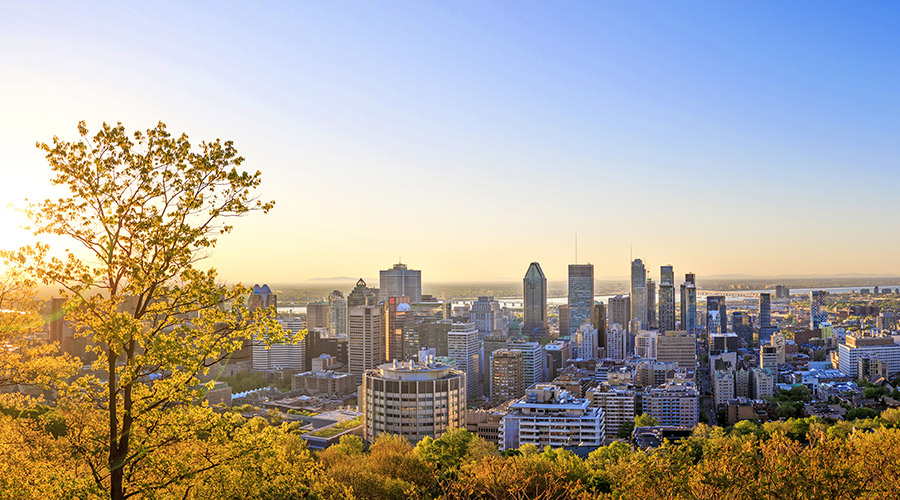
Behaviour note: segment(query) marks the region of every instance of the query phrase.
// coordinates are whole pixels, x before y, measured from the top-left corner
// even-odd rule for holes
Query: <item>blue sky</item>
[[[264,171],[263,196],[278,202],[272,214],[243,219],[210,261],[228,278],[247,281],[290,281],[327,276],[373,276],[400,256],[433,280],[517,278],[537,259],[551,279],[563,279],[578,231],[581,259],[595,263],[597,276],[626,275],[629,246],[653,268],[672,263],[678,272],[767,274],[900,273],[896,224],[900,117],[900,6],[886,2],[393,2],[94,3],[86,5],[50,3],[0,3],[0,168],[8,181],[0,190],[4,202],[46,196],[49,173],[33,142],[74,135],[76,121],[121,121],[131,128],[146,128],[161,120],[196,139],[222,137],[234,140],[250,168]],[[16,243],[10,215],[0,228]]]

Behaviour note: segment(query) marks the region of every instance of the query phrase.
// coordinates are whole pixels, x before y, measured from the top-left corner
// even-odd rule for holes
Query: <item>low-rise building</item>
[[[598,408],[592,408],[586,399],[574,398],[567,392],[551,384],[540,383],[527,390],[525,397],[510,405],[509,412],[504,416],[499,430],[498,443],[502,450],[515,449],[525,444],[532,444],[542,448],[546,446],[556,447],[573,446],[600,446],[605,438],[604,413]]]

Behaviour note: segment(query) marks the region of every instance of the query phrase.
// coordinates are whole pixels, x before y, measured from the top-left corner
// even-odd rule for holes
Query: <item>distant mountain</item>
[[[354,278],[352,277],[342,276],[344,277],[335,277],[315,278],[306,280],[306,282],[336,282],[355,281],[359,279],[359,277]]]

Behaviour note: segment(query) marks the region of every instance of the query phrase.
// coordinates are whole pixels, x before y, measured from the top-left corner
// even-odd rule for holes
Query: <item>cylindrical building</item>
[[[379,434],[388,433],[401,435],[413,444],[426,437],[438,438],[449,428],[465,428],[466,395],[466,381],[465,374],[446,365],[430,362],[416,364],[411,361],[400,363],[386,363],[365,373],[360,394],[361,407],[365,417],[364,438],[371,443]]]

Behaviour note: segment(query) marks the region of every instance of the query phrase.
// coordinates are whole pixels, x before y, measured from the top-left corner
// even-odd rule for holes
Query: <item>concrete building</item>
[[[580,359],[590,359],[597,358],[598,350],[598,331],[592,327],[590,323],[585,323],[578,328],[575,337],[575,358]]]
[[[717,408],[728,403],[727,402],[735,397],[735,380],[734,371],[730,370],[714,370],[711,383],[714,400],[714,404]]]
[[[474,398],[482,395],[481,374],[481,365],[480,356],[481,348],[478,331],[473,323],[454,323],[448,335],[448,357],[455,361],[457,369],[465,373],[467,382],[467,393],[469,398]]]
[[[490,364],[490,398],[493,404],[497,404],[507,400],[520,398],[524,395],[525,389],[524,357],[522,351],[515,349],[498,349],[492,353]]]
[[[531,262],[523,280],[524,312],[524,322],[522,328],[522,334],[534,340],[538,340],[548,335],[548,323],[547,316],[548,312],[547,297],[547,280],[538,262]]]
[[[524,374],[526,389],[536,383],[544,382],[545,364],[546,359],[545,352],[541,345],[535,342],[512,341],[507,343],[507,348],[520,350],[523,354],[524,364]]]
[[[635,409],[639,407],[638,392],[633,389],[622,386],[611,386],[605,382],[587,391],[587,398],[591,407],[596,407],[602,410],[604,417],[607,437],[615,437],[620,427],[628,423],[632,423],[636,414]]]
[[[491,296],[482,296],[472,303],[472,307],[470,311],[470,320],[474,325],[479,334],[479,339],[482,340],[487,337],[505,336],[503,318],[500,304]]]
[[[653,417],[662,425],[694,427],[699,422],[699,393],[693,384],[668,384],[663,387],[646,388],[641,395],[642,405],[641,411]]]
[[[594,302],[594,269],[592,264],[569,264],[568,269],[568,288],[567,313],[568,317],[567,332],[559,334],[573,336],[583,323],[590,323]]]
[[[348,294],[347,299],[348,308],[360,306],[373,306],[379,304],[378,295],[376,289],[368,287],[365,281],[361,277],[357,282],[353,290]]]
[[[634,385],[641,387],[656,386],[665,384],[669,378],[674,376],[677,367],[676,363],[652,361],[642,361],[635,366],[634,371]]]
[[[307,305],[307,317],[306,321],[308,329],[318,328],[325,329],[329,329],[329,306],[328,302],[322,301],[315,301],[317,302],[312,302]]]
[[[407,265],[399,263],[394,265],[388,270],[381,270],[379,274],[379,287],[381,297],[400,297],[402,296],[409,297],[409,303],[420,303],[422,298],[421,271],[409,269]]]
[[[858,358],[864,357],[886,363],[888,375],[892,377],[900,371],[900,344],[896,344],[891,336],[873,337],[866,337],[854,335],[847,335],[844,343],[838,344],[838,370],[854,379],[860,378],[858,370],[859,366]]]
[[[772,397],[775,392],[775,385],[777,381],[777,373],[771,369],[763,368],[759,369],[755,369],[751,371],[751,397],[758,399],[762,399]]]
[[[525,444],[532,444],[541,449],[547,446],[555,448],[570,446],[601,446],[605,436],[604,416],[602,410],[590,407],[586,399],[572,397],[568,392],[550,384],[539,384],[527,390],[525,397],[510,405],[508,414],[503,417],[499,431],[498,442],[501,450],[516,449]]]
[[[656,283],[650,278],[648,278],[646,287],[647,295],[647,325],[641,325],[638,329],[658,329],[657,312],[657,290]]]
[[[657,360],[658,336],[658,331],[641,331],[634,337],[634,343],[635,345],[634,354],[637,357]]]
[[[762,346],[760,350],[760,368],[777,371],[778,364],[778,354],[776,348],[770,345]]]
[[[697,343],[695,334],[685,331],[671,331],[657,337],[657,354],[656,359],[659,361],[676,363],[678,367],[694,371],[697,363]]]
[[[326,394],[339,396],[353,394],[357,389],[357,385],[353,376],[347,373],[336,372],[332,371],[310,371],[293,375],[291,379],[291,387],[292,391],[306,390],[312,394]]]
[[[545,375],[543,380],[552,380],[557,376],[559,372],[567,366],[567,362],[573,357],[573,352],[572,343],[563,339],[558,339],[543,346],[545,353]]]
[[[709,337],[714,334],[721,334],[727,332],[727,309],[724,296],[707,296],[706,328],[707,342],[710,342]]]
[[[607,308],[605,304],[601,303],[595,303],[592,312],[591,327],[598,331],[598,349],[602,348],[605,349],[606,345],[607,317]]]
[[[255,339],[252,347],[251,358],[251,365],[253,370],[269,371],[283,369],[302,371],[306,369],[305,357],[305,344],[302,340],[296,343],[274,343],[266,346],[266,334],[262,334]],[[282,328],[293,333],[297,333],[305,328],[305,322],[298,317],[282,317],[277,319]]]
[[[607,327],[607,331],[614,325],[618,324],[622,330],[627,331],[630,325],[631,313],[631,302],[629,296],[618,295],[608,299],[608,305],[607,310],[608,314]]]
[[[465,374],[440,363],[417,364],[411,361],[404,363],[387,363],[366,371],[363,381],[359,398],[364,418],[364,438],[371,443],[378,435],[386,433],[400,435],[413,444],[427,437],[438,438],[449,428],[464,428],[466,424],[466,384]]]
[[[385,360],[384,351],[384,336],[382,332],[382,322],[381,307],[377,305],[361,305],[349,307],[348,364],[349,373],[353,375],[358,383],[362,382],[363,375],[367,370],[374,369]]]
[[[627,334],[625,328],[617,324],[613,324],[609,329],[607,333],[607,341],[606,358],[614,360],[625,360],[627,352]]]

